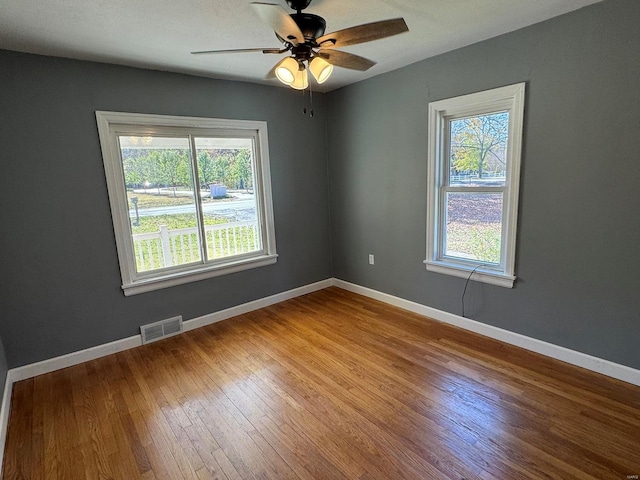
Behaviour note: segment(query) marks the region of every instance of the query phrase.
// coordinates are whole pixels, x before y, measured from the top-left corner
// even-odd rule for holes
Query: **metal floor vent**
[[[183,330],[182,316],[178,316],[141,326],[142,343],[145,344],[175,335],[181,333]]]

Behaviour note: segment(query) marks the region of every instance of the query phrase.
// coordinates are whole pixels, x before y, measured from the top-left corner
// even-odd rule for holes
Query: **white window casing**
[[[146,292],[267,265],[274,264],[277,258],[274,225],[266,122],[190,117],[97,111],[96,116],[102,152],[122,282],[122,289],[127,296]],[[258,251],[211,260],[204,259],[200,262],[143,272],[137,271],[121,153],[118,138],[122,135],[133,135],[166,136],[188,138],[192,154],[191,162],[195,164],[195,146],[194,137],[201,136],[251,139],[253,146],[253,184],[256,203],[256,214],[261,242],[261,247]],[[194,191],[200,191],[194,177]],[[204,227],[200,226],[200,234],[204,233]],[[196,206],[198,214],[201,207]]]
[[[525,83],[520,83],[494,89],[429,103],[428,110],[428,184],[426,258],[424,262],[428,271],[468,278],[473,273],[474,280],[490,284],[511,288],[516,280],[515,269],[517,219],[525,92]],[[503,186],[490,188],[458,187],[449,187],[449,158],[450,124],[452,120],[492,114],[498,112],[509,112],[507,146],[505,154],[506,172]],[[444,231],[446,227],[445,196],[448,191],[499,193],[503,194],[500,252],[500,261],[485,263],[481,260],[448,256],[444,252]]]

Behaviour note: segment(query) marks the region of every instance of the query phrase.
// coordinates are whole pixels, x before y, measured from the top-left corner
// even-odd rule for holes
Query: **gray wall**
[[[330,198],[334,276],[339,278],[459,315],[465,280],[426,271],[422,262],[425,256],[427,125],[427,102],[523,81],[527,82],[523,165],[518,232],[517,267],[518,280],[514,290],[472,282],[467,293],[467,316],[492,325],[640,369],[640,175],[640,3],[636,0],[607,1],[536,25],[427,60],[328,94],[328,137]],[[376,254],[376,266],[367,265],[368,253]]]
[[[139,325],[180,314],[189,319],[330,277],[331,271],[327,193],[325,111],[323,95],[314,95],[316,115],[314,119],[302,116],[301,97],[290,90],[246,83],[223,81],[109,65],[0,51],[0,206],[0,266],[0,330],[9,367],[15,367],[137,334]],[[268,121],[275,224],[279,259],[275,265],[129,297],[123,296],[94,110],[104,110]]]
[[[8,368],[3,342],[0,336],[0,402],[3,397]]]
[[[518,281],[514,290],[472,283],[467,293],[467,313],[473,319],[640,369],[640,294],[640,220],[640,169],[637,141],[640,130],[640,29],[640,1],[619,0],[604,2],[553,20],[430,59],[325,95],[315,95],[317,116],[312,120],[302,116],[299,96],[286,89],[0,51],[0,224],[0,333],[11,368],[137,334],[139,325],[182,313],[185,320],[333,276],[457,314],[465,280],[427,272],[422,263],[425,253],[427,102],[522,81],[528,82],[517,260]],[[105,110],[260,120],[268,121],[277,243],[280,256],[276,265],[130,297],[122,293],[94,111]],[[367,253],[376,254],[376,266],[367,265]]]

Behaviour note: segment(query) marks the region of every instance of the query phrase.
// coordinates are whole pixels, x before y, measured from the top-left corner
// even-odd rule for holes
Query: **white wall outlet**
[[[369,263],[370,265],[374,265],[374,256],[373,254],[369,254]]]

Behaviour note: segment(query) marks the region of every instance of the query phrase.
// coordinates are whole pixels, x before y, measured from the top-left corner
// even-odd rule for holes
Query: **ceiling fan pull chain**
[[[309,117],[312,118],[314,117],[313,102],[312,89],[310,84],[308,88],[309,90],[309,109],[307,109],[306,94],[306,89],[302,89],[303,101],[303,114],[306,115],[308,114]]]
[[[307,113],[306,101],[306,97],[305,93],[306,89],[304,89],[302,90],[303,106],[303,110],[302,110],[304,115],[308,114]]]

